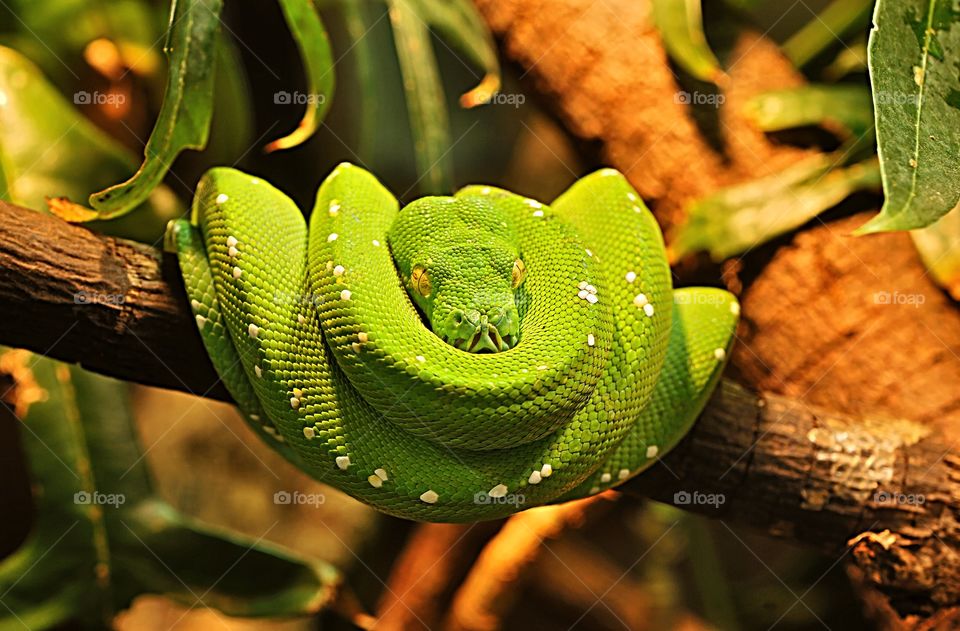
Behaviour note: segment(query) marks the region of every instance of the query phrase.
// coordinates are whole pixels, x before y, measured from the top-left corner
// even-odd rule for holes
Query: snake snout
[[[516,345],[517,339],[515,320],[509,316],[506,310],[498,309],[489,315],[482,315],[476,311],[465,312],[459,309],[453,311],[447,320],[453,324],[452,330],[442,332],[441,337],[448,343],[461,350],[474,353],[489,352],[499,352],[507,350]],[[495,318],[495,322],[490,321]]]

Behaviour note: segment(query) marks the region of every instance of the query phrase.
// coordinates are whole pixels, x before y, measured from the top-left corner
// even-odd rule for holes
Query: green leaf
[[[92,628],[108,628],[114,615],[142,593],[162,594],[190,606],[210,606],[235,616],[288,616],[313,614],[333,599],[340,578],[335,569],[322,563],[302,560],[277,547],[215,529],[184,516],[156,496],[133,428],[125,384],[22,351],[6,351],[0,358],[0,371],[13,377],[15,408],[22,421],[21,434],[32,476],[36,514],[33,530],[20,548],[0,563],[0,589],[5,607],[0,610],[0,629],[47,629],[72,619]]]
[[[297,128],[289,134],[268,144],[266,148],[268,152],[297,146],[311,137],[324,118],[332,101],[335,83],[333,54],[327,34],[318,11],[312,0],[280,0],[280,4],[286,20],[300,51],[300,55],[306,71],[308,90],[305,114]]]
[[[218,38],[218,58],[216,70],[213,113],[207,146],[203,152],[194,158],[210,166],[235,163],[250,151],[253,140],[254,122],[253,106],[250,99],[250,88],[247,75],[240,54],[231,38],[223,31]]]
[[[859,137],[869,132],[873,126],[872,104],[870,93],[866,87],[851,85],[828,86],[822,85],[806,85],[801,87],[765,92],[755,97],[746,104],[743,112],[763,131],[776,131],[808,125],[820,125],[843,138]]]
[[[858,230],[860,234],[893,230],[907,230],[928,226],[951,210],[960,198],[960,96],[957,65],[960,60],[960,15],[950,0],[878,0],[869,42],[868,58],[873,90],[878,146],[885,198],[881,212]]]
[[[948,291],[955,300],[960,300],[960,209],[959,205],[935,223],[923,229],[911,231],[910,234],[925,265],[936,282]]]
[[[365,163],[372,164],[377,155],[378,141],[381,135],[380,129],[384,120],[381,95],[383,81],[378,78],[378,74],[387,72],[378,53],[378,44],[381,39],[371,35],[382,15],[372,10],[374,3],[344,1],[340,6],[347,32],[352,42],[351,47],[354,57],[353,72],[360,89],[359,118],[360,139],[357,152]]]
[[[205,147],[209,131],[213,102],[217,37],[222,0],[173,0],[169,27],[164,50],[169,60],[168,83],[158,118],[145,149],[143,162],[137,172],[127,181],[107,188],[90,196],[89,203],[98,211],[97,217],[101,219],[116,217],[127,213],[144,200],[161,182],[176,156],[185,148],[200,149]]]
[[[388,0],[389,14],[393,30],[396,49],[401,71],[411,130],[414,138],[414,151],[422,193],[449,193],[452,186],[449,120],[437,63],[433,53],[428,25],[417,15],[414,5],[408,0]]]
[[[704,35],[701,6],[701,0],[653,0],[652,10],[654,22],[660,33],[665,47],[673,60],[688,73],[698,79],[712,82],[719,85],[726,79],[726,75],[721,68]]]
[[[825,81],[837,81],[849,75],[865,73],[867,69],[867,47],[866,34],[858,37],[842,48],[833,60],[823,70],[822,76]]]
[[[803,67],[829,47],[839,42],[850,32],[865,27],[875,0],[835,0],[817,14],[813,15],[809,22],[786,41],[782,48],[787,57],[798,67]]]
[[[413,0],[412,7],[419,17],[425,22],[445,41],[466,57],[466,61],[483,70],[485,74],[476,87],[462,95],[460,101],[464,107],[472,107],[486,103],[499,89],[501,82],[500,69],[495,45],[491,33],[471,0],[448,0],[444,2],[437,2],[433,0]]]
[[[773,175],[728,188],[694,203],[688,208],[687,222],[680,227],[671,245],[671,255],[675,260],[697,250],[707,250],[713,259],[718,261],[743,252],[800,226],[857,190],[880,187],[878,164],[873,160],[843,168],[831,168],[836,158],[828,155],[816,155]]]
[[[91,191],[123,177],[137,166],[133,154],[111,138],[80,114],[41,74],[37,67],[16,51],[0,46],[0,191],[0,198],[39,210],[46,210],[48,197],[59,197],[77,200],[86,198]],[[141,211],[131,217],[93,224],[98,231],[151,242],[162,234],[167,220],[181,213],[182,206],[168,188],[161,186],[154,190],[141,205]]]

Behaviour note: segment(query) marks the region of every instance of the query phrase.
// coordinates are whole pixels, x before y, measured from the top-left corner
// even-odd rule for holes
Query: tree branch
[[[187,302],[175,258],[143,244],[98,235],[80,226],[0,201],[0,310],[4,322],[0,329],[0,344],[20,347],[82,366],[96,372],[149,385],[181,390],[223,400],[230,400],[206,355]]]
[[[687,439],[650,471],[626,486],[626,493],[651,497],[716,518],[748,524],[776,536],[803,541],[824,550],[843,551],[862,570],[868,582],[892,595],[899,611],[925,612],[957,601],[960,593],[960,525],[955,517],[960,509],[960,458],[954,456],[940,434],[919,423],[904,420],[886,421],[834,414],[776,394],[754,394],[726,379]],[[228,400],[203,348],[182,287],[174,258],[150,247],[100,235],[58,219],[0,202],[0,344],[22,347],[122,379]]]

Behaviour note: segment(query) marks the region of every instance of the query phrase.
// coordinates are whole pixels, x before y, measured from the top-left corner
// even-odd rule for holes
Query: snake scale
[[[725,365],[740,309],[732,294],[713,288],[673,289],[661,234],[654,218],[621,173],[606,168],[581,179],[549,205],[495,187],[470,185],[449,197],[425,197],[403,206],[370,172],[344,162],[329,175],[318,190],[309,228],[295,202],[266,181],[227,167],[210,170],[197,187],[191,220],[177,219],[168,227],[168,247],[176,252],[201,337],[219,375],[251,426],[278,451],[309,474],[386,513],[422,521],[472,521],[498,518],[526,508],[583,497],[621,484],[654,463],[683,437],[704,406]]]

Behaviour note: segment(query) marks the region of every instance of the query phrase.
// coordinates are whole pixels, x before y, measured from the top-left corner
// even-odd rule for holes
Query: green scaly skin
[[[404,208],[369,172],[343,163],[320,186],[308,231],[296,204],[268,183],[229,168],[208,171],[196,191],[192,220],[171,222],[167,243],[176,252],[204,343],[222,379],[252,426],[282,454],[313,476],[385,512],[415,520],[463,522],[499,518],[522,509],[582,497],[622,484],[664,455],[690,428],[719,379],[732,342],[740,306],[728,292],[707,288],[673,289],[660,232],[655,220],[622,175],[608,168],[579,180],[550,206],[499,189],[471,185],[451,197],[426,197]]]

